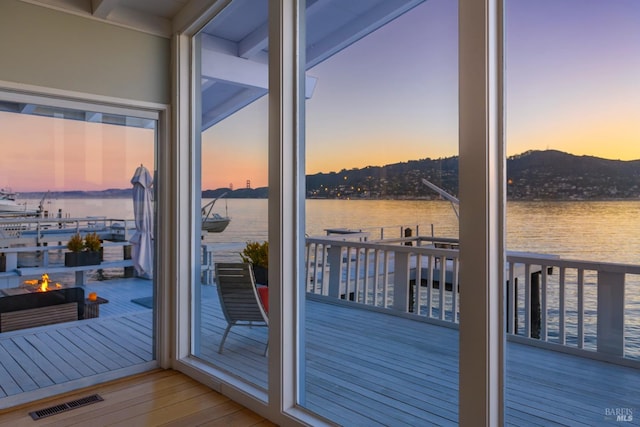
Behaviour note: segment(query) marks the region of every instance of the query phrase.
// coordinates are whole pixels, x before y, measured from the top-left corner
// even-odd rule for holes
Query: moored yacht
[[[7,188],[0,188],[0,216],[30,216],[39,215],[40,211],[35,209],[27,209],[26,204],[21,204],[16,201],[17,193],[14,192]]]

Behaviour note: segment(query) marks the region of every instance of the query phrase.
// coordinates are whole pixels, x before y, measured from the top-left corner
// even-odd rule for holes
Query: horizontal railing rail
[[[8,218],[0,219],[0,248],[24,243],[36,245],[50,242],[65,241],[73,234],[95,232],[104,238],[111,240],[129,240],[135,230],[135,222],[131,219],[119,219],[97,216],[93,217],[69,218]]]
[[[510,338],[538,345],[542,344],[587,354],[596,354],[598,358],[619,362],[623,358],[640,362],[640,329],[638,325],[638,302],[627,304],[624,293],[638,295],[640,291],[640,266],[625,264],[564,259],[551,255],[508,252],[505,276],[506,330]],[[352,303],[435,322],[457,328],[459,319],[459,287],[465,287],[458,280],[460,260],[457,240],[422,236],[374,241],[343,240],[335,238],[306,238],[306,292],[326,298],[346,300]]]

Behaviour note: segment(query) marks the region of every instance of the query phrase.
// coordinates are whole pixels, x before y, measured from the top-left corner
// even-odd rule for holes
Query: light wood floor
[[[170,370],[157,370],[150,372],[88,388],[32,403],[0,412],[0,426],[89,426],[93,427],[106,426],[230,426],[276,426],[271,422],[179,372]],[[34,421],[28,413],[92,395],[97,393],[105,400]]]

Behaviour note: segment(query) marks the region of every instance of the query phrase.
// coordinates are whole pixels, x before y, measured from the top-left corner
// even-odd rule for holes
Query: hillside
[[[640,160],[628,161],[610,160],[589,156],[578,156],[554,150],[530,151],[507,158],[507,198],[515,200],[585,200],[640,199]],[[306,184],[307,198],[360,199],[438,199],[438,195],[423,184],[420,179],[425,178],[454,195],[458,195],[458,156],[438,159],[424,159],[379,166],[308,175]],[[216,198],[227,192],[225,198],[265,198],[269,195],[266,186],[255,189],[244,188],[235,190],[227,188],[209,189],[202,192],[202,198]],[[54,193],[51,197],[62,198],[93,197],[98,198],[131,197],[131,189],[110,189],[102,191],[71,191]],[[40,198],[43,193],[25,193]]]
[[[609,160],[588,156],[577,156],[553,150],[530,151],[507,159],[508,198],[520,200],[551,200],[624,199],[640,197],[640,160],[630,161]],[[425,159],[383,166],[316,174],[307,177],[307,195],[312,198],[392,198],[428,199],[439,197],[420,182],[424,177],[453,195],[458,195],[458,157],[440,159]]]

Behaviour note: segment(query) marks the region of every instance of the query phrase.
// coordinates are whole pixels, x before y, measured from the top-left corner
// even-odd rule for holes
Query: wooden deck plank
[[[92,327],[103,334],[112,333],[118,341],[119,345],[130,350],[132,354],[133,354],[145,361],[151,360],[152,356],[152,340],[150,336],[150,330],[147,330],[147,334],[145,335],[127,327],[120,321],[122,319],[117,319],[117,321],[110,323],[108,329],[104,324],[96,323]]]
[[[51,352],[66,363],[72,366],[80,375],[82,377],[93,375],[97,373],[97,371],[93,369],[93,365],[89,365],[79,358],[74,351],[69,351],[70,349],[64,346],[59,339],[55,339],[52,333],[41,332],[34,335],[45,345],[49,348]]]
[[[23,392],[23,391],[2,363],[1,358],[0,359],[0,398]]]
[[[1,344],[14,360],[19,363],[22,371],[27,373],[31,380],[40,388],[54,384],[54,382],[47,376],[33,359],[31,356],[34,356],[34,352],[25,353],[14,341],[15,337],[13,339],[4,341]],[[29,389],[23,387],[24,390]],[[30,384],[27,385],[30,389]]]
[[[129,341],[126,335],[119,335],[117,330],[111,322],[108,328],[99,323],[91,323],[86,326],[89,334],[94,339],[96,343],[107,348],[113,353],[117,354],[122,367],[129,366],[132,364],[138,364],[147,361],[146,355],[140,355],[136,353],[134,348],[129,345]],[[151,354],[150,350],[144,353]]]
[[[80,328],[66,328],[59,330],[61,334],[66,337],[69,341],[74,343],[76,347],[82,349],[82,353],[78,353],[83,357],[87,357],[87,362],[90,363],[93,361],[99,362],[109,370],[115,370],[120,368],[123,366],[113,361],[109,356],[110,351],[104,352],[102,351],[107,349],[103,346],[97,348],[92,345],[91,344],[80,330]]]
[[[47,332],[51,339],[57,341],[64,350],[63,351],[64,357],[78,358],[80,363],[87,366],[96,373],[103,373],[109,371],[109,367],[104,365],[100,361],[85,354],[86,348],[82,345],[82,341],[73,337],[70,339],[67,334],[63,334],[60,330],[55,329]]]
[[[51,347],[45,343],[36,335],[25,335],[24,340],[36,349],[41,355],[41,360],[46,360],[47,364],[41,364],[47,373],[55,383],[59,383],[80,378],[83,376],[75,367],[73,364],[68,363],[67,359],[62,357],[57,352],[53,351]],[[54,376],[51,374],[57,374]]]
[[[306,385],[306,406],[345,425],[397,425],[401,424],[452,425],[457,421],[458,353],[458,331],[395,316],[339,305],[308,300],[305,307],[306,325]],[[592,425],[605,423],[604,409],[608,407],[637,407],[637,391],[640,387],[640,371],[634,369],[509,342],[507,348],[506,406],[505,410],[506,424],[516,426],[543,425]],[[20,341],[23,347],[27,342],[42,354],[46,345],[79,371],[100,373],[149,360],[152,356],[152,310],[132,303],[130,299],[152,295],[149,282],[104,281],[90,286],[111,302],[102,306],[99,318],[38,328],[27,332],[31,336]],[[221,355],[216,352],[226,323],[220,309],[214,286],[203,286],[201,342],[200,356],[266,390],[268,357],[262,355],[267,337],[267,328],[233,327]],[[0,335],[0,365],[11,375],[6,387],[27,390],[39,387],[30,376],[32,366],[29,361],[14,359],[25,352],[10,341],[21,335],[17,331]],[[196,395],[182,395],[190,419],[196,420],[207,411],[200,407]],[[131,396],[122,404],[140,406],[117,418],[122,424],[139,416],[138,411],[149,401]],[[233,420],[237,413],[232,412],[227,420]],[[0,369],[0,387],[4,385]],[[64,374],[67,367],[58,366]],[[161,394],[168,399],[171,393]]]

